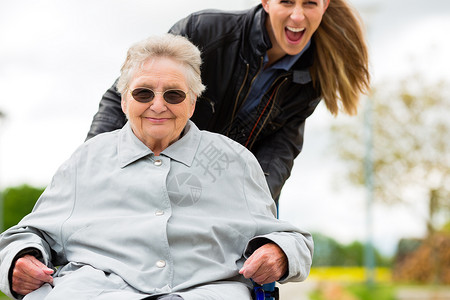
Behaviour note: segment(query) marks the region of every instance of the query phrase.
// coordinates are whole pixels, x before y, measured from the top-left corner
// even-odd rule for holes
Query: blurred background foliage
[[[3,229],[5,230],[15,225],[26,215],[31,212],[34,205],[37,200],[44,190],[44,188],[36,187],[24,184],[20,186],[6,188],[3,192]]]
[[[362,267],[364,264],[364,250],[365,246],[363,242],[355,241],[348,244],[343,244],[321,233],[312,233],[315,245],[313,261],[313,267],[335,266],[352,267]],[[392,262],[390,257],[385,257],[379,253],[375,248],[375,257],[376,265],[382,267],[389,267]]]
[[[375,200],[390,204],[403,203],[411,206],[418,201],[426,203],[427,211],[423,211],[417,221],[426,224],[429,236],[450,219],[450,87],[448,83],[443,81],[434,81],[430,83],[420,75],[411,75],[398,82],[384,82],[374,86],[368,100],[372,102],[373,162]],[[332,126],[334,151],[335,149],[345,168],[348,181],[355,186],[365,186],[364,167],[363,163],[365,155],[364,130],[362,118],[364,117],[361,113],[357,118],[353,118],[347,122]]]
[[[450,299],[450,84],[443,81],[428,81],[422,76],[415,74],[409,76],[398,82],[383,82],[374,86],[370,95],[365,100],[371,102],[371,128],[373,144],[372,152],[374,200],[390,205],[401,203],[414,214],[427,230],[425,236],[412,238],[406,237],[400,240],[395,254],[389,258],[384,258],[375,250],[376,272],[383,272],[383,266],[389,270],[389,278],[376,276],[376,283],[364,282],[364,276],[356,269],[339,270],[354,275],[345,277],[339,276],[332,278],[324,272],[316,279],[319,283],[310,298],[319,300],[364,299],[423,299]],[[344,167],[346,174],[344,181],[359,189],[367,186],[364,161],[367,154],[366,141],[367,129],[364,125],[364,114],[355,117],[331,126],[333,136],[330,149],[337,154]],[[326,237],[316,234],[316,255],[313,265],[349,266],[362,264],[362,260],[357,260],[354,256],[364,257],[361,244],[339,245]],[[426,209],[417,212],[417,203]],[[336,258],[340,264],[333,264]]]

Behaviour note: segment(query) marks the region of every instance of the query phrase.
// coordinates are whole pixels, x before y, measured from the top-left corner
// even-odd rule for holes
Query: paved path
[[[399,288],[396,294],[396,299],[401,300],[450,300],[450,288],[435,288],[437,289],[429,288],[417,288],[411,287],[413,288]]]
[[[316,286],[316,282],[312,280],[307,279],[306,281],[302,282],[295,283],[277,284],[279,288],[280,292],[280,299],[283,300],[309,300],[308,294],[314,290]]]

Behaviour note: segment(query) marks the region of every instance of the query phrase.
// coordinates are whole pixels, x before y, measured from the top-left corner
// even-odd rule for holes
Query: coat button
[[[154,161],[154,165],[157,166],[161,166],[162,165],[162,161],[159,159],[158,159]]]
[[[164,211],[160,210],[157,210],[155,213],[156,216],[163,216],[164,215]]]
[[[166,266],[166,262],[164,260],[160,260],[156,262],[156,266],[159,268],[164,268]]]

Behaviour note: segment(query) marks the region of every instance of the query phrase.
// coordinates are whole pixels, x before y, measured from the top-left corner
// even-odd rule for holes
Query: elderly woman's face
[[[156,148],[161,151],[178,139],[189,118],[192,116],[195,108],[195,102],[190,97],[189,89],[185,77],[185,68],[181,65],[173,60],[168,58],[153,58],[146,61],[142,69],[136,72],[128,84],[129,88],[122,100],[122,108],[128,118],[134,133],[141,141],[154,151]],[[130,92],[137,88],[147,88],[155,91],[155,97],[149,103],[142,103],[135,100]],[[186,98],[183,102],[176,104],[171,104],[166,102],[163,97],[163,91],[178,89],[187,93]]]

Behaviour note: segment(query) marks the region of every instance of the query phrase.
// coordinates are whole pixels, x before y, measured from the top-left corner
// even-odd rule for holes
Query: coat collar
[[[199,145],[201,137],[201,132],[193,122],[189,120],[184,129],[184,135],[176,142],[165,149],[161,154],[186,165],[191,166],[194,160],[195,155]],[[118,155],[120,167],[124,168],[142,158],[150,155],[154,155],[152,151],[134,135],[129,122],[127,122],[123,128],[119,131],[118,140]]]

